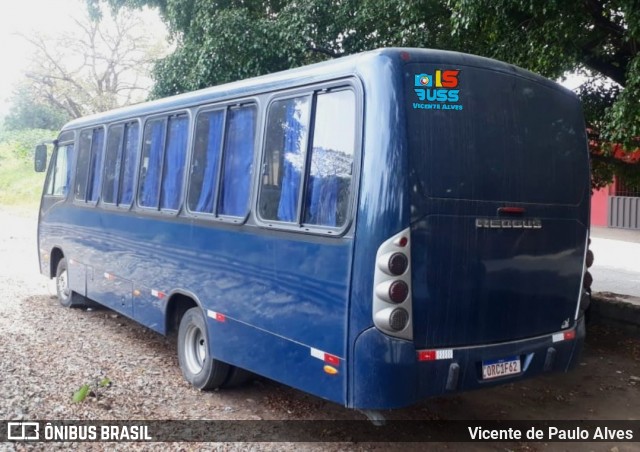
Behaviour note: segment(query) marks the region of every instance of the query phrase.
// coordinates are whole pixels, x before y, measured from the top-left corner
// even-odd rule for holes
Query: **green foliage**
[[[55,139],[55,133],[48,130],[0,130],[0,204],[7,205],[24,205],[33,206],[38,203],[44,182],[44,173],[34,173],[33,161],[35,146],[43,141]]]
[[[91,384],[84,384],[76,391],[74,393],[71,400],[75,403],[82,403],[88,397],[93,397],[97,399],[101,398],[103,394],[112,384],[111,380],[107,376],[102,378],[98,378],[92,381]]]
[[[89,394],[90,390],[90,386],[88,384],[84,384],[73,394],[72,401],[75,403],[80,403],[84,401]]]
[[[175,52],[157,63],[154,72],[156,83],[152,97],[160,97],[298,66],[375,48],[394,46],[437,48],[468,52],[510,62],[555,80],[570,72],[586,74],[591,79],[578,90],[584,103],[588,127],[598,132],[602,152],[606,153],[607,142],[623,143],[628,150],[637,147],[640,127],[640,6],[637,0],[585,0],[579,1],[495,0],[307,0],[302,2],[289,0],[223,0],[212,2],[205,0],[108,0],[113,8],[150,6],[157,7],[168,26],[176,45]],[[611,173],[603,170],[595,172],[604,176]]]
[[[453,13],[452,18],[455,34],[460,37],[477,36],[473,50],[480,54],[512,63],[554,79],[568,72],[582,72],[593,78],[578,90],[584,104],[588,128],[598,133],[600,141],[599,152],[607,154],[611,143],[622,143],[628,151],[637,148],[640,142],[640,5],[637,0],[618,0],[548,1],[526,0],[515,2],[508,0],[449,0]],[[605,181],[596,179],[615,171],[639,171],[631,167],[614,164],[595,168],[596,185]]]
[[[68,114],[63,110],[49,104],[43,103],[38,100],[39,96],[34,91],[31,86],[23,85],[17,88],[12,98],[12,105],[9,113],[4,120],[4,127],[8,129],[18,130],[31,129],[38,129],[59,130],[70,118]]]
[[[168,26],[177,45],[175,52],[157,63],[154,72],[156,83],[151,97],[160,97],[299,66],[366,50],[387,46],[408,46],[442,48],[454,47],[448,7],[439,0],[421,0],[410,2],[402,0],[309,0],[302,2],[279,0],[231,0],[212,2],[205,0],[109,0],[113,7],[139,7],[143,5],[158,7]]]
[[[3,146],[4,151],[1,158],[5,158],[11,155],[17,159],[32,161],[34,156],[35,146],[45,141],[52,141],[56,136],[57,132],[51,130],[39,129],[33,129],[11,130],[0,129],[0,146]]]

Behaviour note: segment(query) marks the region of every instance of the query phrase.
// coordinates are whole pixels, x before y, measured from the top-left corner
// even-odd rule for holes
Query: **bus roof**
[[[538,75],[510,64],[479,56],[444,50],[411,48],[382,48],[310,65],[246,79],[160,99],[119,108],[75,119],[65,124],[62,130],[68,130],[164,112],[219,101],[263,93],[292,86],[292,81],[296,81],[297,86],[353,75],[362,75],[361,68],[370,65],[382,64],[383,60],[389,59],[409,61],[415,60],[452,65],[483,67],[498,71],[526,77],[558,89],[560,85]],[[566,93],[573,93],[565,88]]]

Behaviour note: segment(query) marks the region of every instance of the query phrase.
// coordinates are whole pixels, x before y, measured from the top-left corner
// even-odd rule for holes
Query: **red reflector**
[[[576,334],[574,329],[570,331],[564,332],[564,339],[567,340],[571,340],[575,339]]]
[[[329,364],[336,366],[339,366],[340,362],[339,357],[326,353],[324,355],[324,361]]]
[[[216,313],[215,316],[215,320],[221,322],[225,322],[226,320],[226,319],[225,315],[218,313]]]
[[[435,360],[436,358],[436,351],[434,350],[421,350],[423,351],[418,351],[418,360],[421,361],[428,361]]]
[[[525,209],[520,207],[502,207],[498,208],[498,213],[501,214],[523,214],[525,211]]]
[[[398,244],[401,247],[405,247],[407,245],[408,241],[409,240],[405,237],[401,237]]]

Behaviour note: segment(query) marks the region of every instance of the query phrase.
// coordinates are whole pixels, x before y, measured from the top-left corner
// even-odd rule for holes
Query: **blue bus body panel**
[[[374,409],[383,407],[387,409],[404,407],[427,397],[467,390],[481,389],[524,379],[551,372],[566,372],[576,364],[580,354],[585,334],[584,319],[577,322],[575,339],[555,342],[552,335],[480,347],[451,348],[452,358],[421,362],[416,361],[416,347],[411,342],[389,338],[374,328],[364,332],[356,341],[354,371],[357,383],[354,387],[352,405],[364,409]],[[523,365],[521,373],[490,380],[482,380],[482,362],[518,355]],[[376,369],[377,378],[370,378],[372,368]]]
[[[229,225],[225,227],[197,224],[187,219],[145,217],[67,205],[49,212],[47,222],[41,225],[42,238],[50,236],[50,226],[54,225],[67,257],[89,269],[87,280],[87,292],[91,298],[161,333],[166,331],[165,313],[167,302],[173,291],[195,294],[204,310],[223,314],[227,320],[219,323],[209,318],[212,356],[343,404],[346,394],[346,365],[338,366],[338,375],[328,375],[323,370],[324,362],[311,354],[312,348],[345,360],[348,286],[352,241],[347,239],[309,241],[303,236]],[[139,292],[131,301],[131,288],[126,306],[122,306],[123,293],[118,292],[125,284]],[[127,278],[106,279],[105,275],[127,275]],[[82,293],[83,286],[71,286],[72,290]],[[72,267],[69,274],[77,281]],[[45,238],[41,244],[49,247]]]

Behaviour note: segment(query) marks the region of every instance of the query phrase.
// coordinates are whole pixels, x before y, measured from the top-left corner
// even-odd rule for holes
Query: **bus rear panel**
[[[406,53],[393,81],[403,83],[403,117],[396,116],[399,127],[404,122],[407,157],[404,168],[396,168],[399,184],[406,187],[405,206],[397,213],[406,223],[389,230],[387,239],[379,246],[376,256],[367,255],[373,271],[372,316],[375,327],[362,333],[355,342],[352,405],[360,407],[401,406],[429,396],[509,382],[550,371],[567,371],[575,362],[584,337],[583,313],[579,308],[588,235],[589,175],[586,133],[580,104],[576,96],[551,82],[514,67],[481,58]],[[367,368],[378,368],[376,381],[366,380]],[[399,254],[408,257],[405,267]]]

